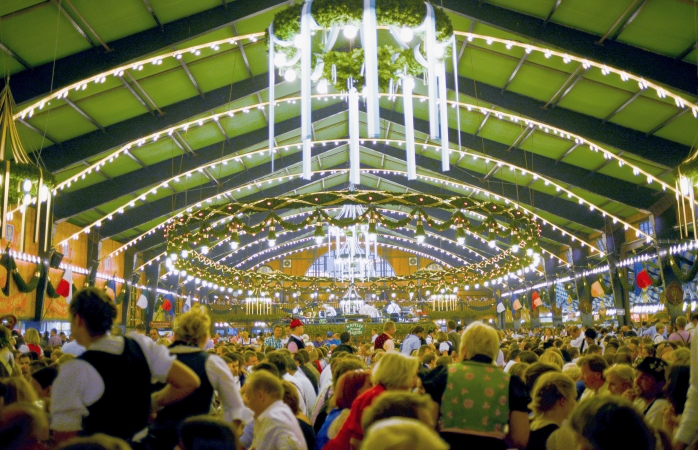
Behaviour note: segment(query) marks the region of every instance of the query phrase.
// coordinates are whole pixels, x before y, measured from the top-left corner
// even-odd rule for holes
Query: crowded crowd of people
[[[116,305],[99,290],[87,288],[76,293],[70,304],[70,337],[53,330],[43,336],[35,329],[26,329],[23,336],[10,326],[0,326],[0,449],[249,449],[253,450],[424,449],[471,448],[537,450],[607,449],[660,450],[698,448],[698,346],[695,342],[698,316],[677,318],[673,324],[646,323],[618,328],[568,326],[561,328],[498,330],[483,322],[473,322],[462,328],[451,320],[444,330],[416,324],[406,336],[397,335],[395,323],[387,321],[368,338],[354,338],[347,332],[308,336],[303,323],[296,319],[259,337],[244,332],[232,337],[211,336],[211,320],[203,306],[179,315],[169,336],[141,325],[123,335],[113,329]]]

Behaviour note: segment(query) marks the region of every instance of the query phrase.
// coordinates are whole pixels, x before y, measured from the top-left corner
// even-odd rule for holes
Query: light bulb
[[[457,238],[457,242],[459,245],[463,245],[465,242],[465,238],[463,237],[459,237]]]
[[[414,34],[412,28],[408,27],[402,27],[400,31],[400,38],[404,43],[410,42],[413,38]]]
[[[491,248],[495,248],[496,246],[496,241],[497,240],[493,239],[488,242],[488,246]]]
[[[527,250],[526,248],[526,255],[530,257],[531,256],[533,255],[533,250],[532,248],[528,248]]]
[[[301,48],[302,47],[303,39],[301,35],[302,34],[298,34],[294,37],[293,41],[293,45],[297,48]]]
[[[188,251],[186,250],[182,250],[180,254],[180,256],[184,259],[188,258]]]
[[[26,193],[23,198],[23,204],[26,205],[30,204],[31,202],[31,195],[28,193]]]
[[[319,80],[318,84],[317,85],[317,92],[320,94],[327,94],[328,90],[328,83],[327,79],[322,78],[324,79]]]
[[[519,251],[520,247],[518,244],[515,244],[511,246],[511,250],[513,253],[517,253]]]
[[[285,65],[287,60],[286,59],[286,55],[283,53],[276,53],[274,57],[274,64],[276,67],[280,67]]]
[[[169,256],[170,260],[174,261],[177,260],[178,256],[177,254],[173,252]]]
[[[40,202],[45,202],[48,198],[49,194],[49,190],[47,186],[46,185],[42,185],[40,190],[39,195]]]
[[[691,184],[690,179],[684,176],[680,176],[680,188],[682,195],[687,196],[689,195],[691,187]],[[26,179],[25,182],[26,184]]]
[[[32,187],[32,183],[30,179],[25,179],[23,182],[23,191],[28,193],[29,192],[30,192]]]
[[[353,39],[357,36],[358,31],[357,27],[351,24],[349,24],[344,27],[343,32],[344,37],[348,39]]]
[[[423,235],[418,235],[417,234],[416,239],[419,244],[422,244],[424,242],[425,238],[425,236]]]
[[[284,75],[284,79],[288,82],[292,82],[296,80],[297,76],[295,69],[291,68],[290,68],[285,71]]]
[[[237,249],[239,245],[238,242],[234,241],[232,241],[230,242],[230,246],[233,250]]]
[[[271,239],[269,240],[268,241],[270,247],[275,247],[276,243],[276,240]]]
[[[209,252],[209,247],[207,245],[203,245],[201,248],[201,253],[205,255],[207,255]]]
[[[317,236],[316,238],[315,236],[315,241],[318,245],[323,243],[324,238],[321,236]]]

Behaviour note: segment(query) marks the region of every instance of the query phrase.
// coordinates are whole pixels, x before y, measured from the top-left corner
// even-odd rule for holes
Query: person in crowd
[[[179,427],[178,432],[179,442],[178,446],[180,450],[195,450],[204,449],[227,450],[238,450],[242,448],[237,437],[237,427],[229,422],[207,415],[203,415],[187,418]]]
[[[317,401],[317,394],[312,383],[307,377],[298,367],[293,357],[286,355],[286,369],[289,375],[290,375],[301,384],[302,388],[303,399],[306,404],[306,415],[311,413]]]
[[[537,381],[539,377],[546,373],[553,372],[561,372],[558,366],[541,362],[537,362],[528,366],[525,371],[523,376],[523,380],[526,386],[527,392],[532,392]]]
[[[125,441],[121,439],[99,433],[88,437],[75,437],[63,442],[58,446],[58,450],[132,450],[130,445]]]
[[[62,349],[62,353],[72,355],[77,357],[82,355],[86,351],[85,347],[79,344],[71,335],[71,340],[63,344]]]
[[[660,323],[656,325],[656,333],[653,338],[652,340],[654,344],[658,344],[664,341],[665,341],[664,334],[666,328],[664,324]]]
[[[282,328],[279,324],[273,327],[273,335],[268,337],[264,341],[264,347],[272,347],[277,350],[283,348],[283,344],[281,339],[282,333]]]
[[[350,354],[354,354],[355,352],[354,348],[350,345],[350,341],[351,337],[350,332],[344,331],[339,335],[340,339],[340,343],[334,351],[342,351],[346,352]]]
[[[630,365],[620,364],[619,365],[615,365],[608,368],[604,371],[604,377],[607,383],[608,391],[609,394],[620,398],[627,390],[632,389],[634,385],[635,371]]]
[[[301,412],[299,408],[299,399],[298,394],[294,386],[290,383],[282,379],[282,383],[284,390],[283,402],[289,407],[296,418],[304,436],[307,448],[310,450],[314,448],[316,438],[315,431],[308,418],[303,414]]]
[[[675,450],[683,450],[698,439],[698,344],[696,344],[696,334],[693,334],[691,347],[690,384],[688,391],[683,414],[682,414],[679,426],[674,436]],[[698,312],[690,318],[695,319],[698,324]]]
[[[174,326],[175,339],[168,352],[195,373],[200,381],[200,386],[191,394],[185,398],[161,409],[151,427],[151,435],[155,440],[157,447],[171,449],[178,443],[177,429],[186,418],[209,413],[215,392],[221,404],[223,421],[230,423],[234,421],[241,423],[251,420],[251,413],[244,407],[240,393],[236,387],[230,370],[220,357],[203,350],[210,337],[211,320],[203,307],[196,305],[190,310],[178,317]]]
[[[581,401],[597,395],[606,395],[608,392],[608,387],[606,379],[604,377],[604,371],[609,367],[606,361],[601,355],[590,355],[580,358],[577,364],[580,368],[581,372],[581,378],[585,388],[580,398]]]
[[[200,381],[195,373],[168,353],[167,349],[139,336],[127,337],[109,335],[116,313],[116,307],[103,291],[95,288],[86,288],[77,292],[72,299],[69,308],[71,330],[77,342],[89,350],[78,358],[61,366],[52,390],[52,417],[51,426],[56,442],[62,442],[80,433],[87,435],[102,433],[128,440],[136,441],[145,436],[152,407],[156,411],[165,406],[182,400],[199,387]],[[150,395],[153,381],[167,383],[163,389]]]
[[[455,320],[449,320],[447,323],[447,330],[446,332],[448,339],[456,350],[460,349],[461,334],[456,331],[457,326]]]
[[[435,335],[436,345],[437,351],[439,355],[444,356],[452,356],[457,349],[453,343],[449,339],[448,334],[442,331],[438,331]]]
[[[643,418],[627,400],[613,396],[600,396],[591,398],[579,404],[570,418],[570,426],[577,436],[578,450],[615,450],[619,449],[648,450],[657,450],[658,437],[647,425]]]
[[[367,429],[376,422],[393,417],[398,417],[409,418],[419,420],[430,428],[435,431],[439,412],[438,404],[432,400],[430,396],[413,392],[395,391],[393,392],[387,392],[379,396],[369,408],[364,413],[362,419],[362,428]]]
[[[374,450],[411,450],[415,449],[448,450],[449,448],[448,444],[442,440],[436,432],[419,420],[401,417],[394,417],[375,422],[368,430],[363,448]]]
[[[303,335],[304,331],[304,326],[302,322],[297,319],[293,319],[290,324],[290,329],[291,333],[286,347],[291,353],[295,353],[299,350],[305,348],[305,344],[301,336]]]
[[[22,377],[13,377],[2,379],[1,378],[0,383],[4,386],[5,390],[3,397],[4,407],[15,403],[30,403],[35,404],[39,398],[29,382]]]
[[[667,383],[665,387],[665,395],[670,404],[663,412],[663,428],[669,436],[673,437],[678,427],[682,414],[684,413],[690,381],[690,366],[675,365],[671,367],[667,376]]]
[[[61,338],[58,334],[58,332],[56,328],[52,328],[50,331],[50,336],[48,340],[48,345],[52,347],[55,346],[62,346],[62,342]]]
[[[662,412],[669,404],[667,400],[663,397],[663,389],[666,383],[666,376],[667,364],[658,358],[648,357],[642,360],[636,368],[635,386],[634,390],[629,390],[623,395],[628,399],[634,401],[634,405],[639,412],[641,412],[648,424],[656,429],[660,429],[663,424]]]
[[[51,392],[53,384],[58,375],[58,370],[53,367],[46,367],[33,373],[31,377],[31,386],[37,394],[40,400],[44,402],[46,411],[50,411],[50,406]]]
[[[10,450],[37,450],[47,448],[46,444],[49,440],[49,428],[47,416],[35,405],[28,403],[17,403],[3,407],[0,413],[0,445],[3,449]]]
[[[306,348],[292,355],[292,358],[297,366],[298,370],[302,373],[297,376],[303,375],[310,383],[316,397],[319,392],[319,374],[315,368],[309,363],[310,359],[309,353]]]
[[[548,372],[540,376],[534,386],[531,396],[532,400],[530,406],[533,416],[530,426],[530,434],[526,450],[545,450],[547,441],[551,434],[562,426],[563,422],[567,420],[575,408],[577,395],[575,382],[565,374],[557,372]]]
[[[423,339],[424,332],[424,328],[420,325],[416,325],[405,338],[402,343],[400,351],[404,354],[408,355],[412,355],[412,352],[420,349],[421,345],[421,339]]]
[[[521,352],[520,348],[510,351],[508,355],[507,356],[507,362],[503,370],[507,374],[512,366],[516,363],[520,362],[520,360],[519,356]]]
[[[26,330],[24,338],[26,348],[20,348],[19,350],[22,352],[35,352],[39,357],[43,356],[43,351],[40,345],[41,338],[37,329],[30,328]]]
[[[149,334],[150,337],[153,342],[157,343],[161,336],[159,332],[156,328],[151,328]]]
[[[396,324],[392,321],[386,321],[383,325],[383,332],[374,342],[374,350],[383,350],[386,352],[388,352],[395,349],[395,344],[393,340],[396,330]]]
[[[675,323],[676,327],[676,331],[669,335],[668,341],[673,342],[678,342],[683,344],[684,346],[689,347],[693,337],[690,332],[686,330],[687,321],[686,317],[681,316],[677,318]]]
[[[539,358],[539,362],[551,364],[557,366],[562,370],[564,363],[562,356],[554,350],[546,350]]]
[[[424,388],[440,406],[442,422],[441,436],[453,448],[486,448],[490,450],[512,448],[524,449],[528,443],[529,432],[528,405],[530,401],[525,385],[518,377],[511,377],[493,365],[499,350],[499,336],[493,328],[480,322],[473,322],[464,331],[459,352],[463,360],[447,367],[438,367],[432,371],[424,381]]]
[[[306,394],[302,383],[288,372],[288,365],[286,357],[289,354],[287,350],[273,352],[267,355],[267,362],[275,366],[281,379],[288,381],[296,387],[300,400],[300,408],[302,413],[308,415],[308,402],[311,397]]]
[[[417,358],[404,355],[398,352],[388,352],[373,369],[371,377],[373,387],[357,397],[352,406],[348,417],[337,436],[326,444],[325,450],[334,450],[359,448],[364,435],[361,425],[362,416],[366,408],[371,405],[378,396],[387,391],[411,390],[417,382],[417,373],[419,362]]]
[[[30,353],[22,353],[17,360],[17,365],[20,373],[22,377],[29,381],[30,374],[29,373],[30,365],[32,361]]]
[[[258,370],[251,374],[246,381],[243,397],[246,404],[254,413],[255,418],[254,427],[254,438],[250,448],[256,450],[308,450],[303,433],[297,420],[290,408],[283,402],[284,388],[279,378],[264,370]]]
[[[326,443],[337,435],[349,414],[352,404],[359,395],[371,388],[370,373],[362,370],[351,370],[341,375],[336,384],[333,395],[330,402],[332,410],[330,410],[316,435],[315,450],[322,450]]]
[[[338,358],[325,370],[333,373],[333,377],[330,381],[330,385],[321,392],[313,412],[312,419],[317,434],[321,428],[325,421],[327,416],[331,410],[333,402],[332,400],[337,388],[337,382],[345,373],[356,370],[365,370],[366,366],[360,359],[348,356],[345,358]]]
[[[11,332],[7,327],[0,325],[0,378],[5,378],[11,376],[17,376],[21,373],[20,369],[16,366],[12,349],[13,347],[11,341],[12,337]]]
[[[429,370],[433,369],[436,365],[436,355],[433,353],[428,353],[423,356],[421,360],[422,364],[422,368]]]

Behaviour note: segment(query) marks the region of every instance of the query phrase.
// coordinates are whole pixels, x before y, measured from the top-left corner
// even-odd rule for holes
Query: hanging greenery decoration
[[[468,197],[425,194],[396,194],[380,191],[339,191],[263,199],[248,203],[231,203],[195,210],[180,217],[164,230],[168,242],[167,253],[176,269],[208,283],[237,289],[243,287],[258,289],[271,283],[282,286],[286,283],[332,283],[332,278],[292,276],[278,272],[261,274],[255,271],[238,270],[215,261],[205,255],[210,249],[226,241],[238,243],[240,234],[244,233],[255,236],[273,228],[275,235],[310,228],[321,229],[325,224],[341,228],[368,223],[378,224],[389,230],[398,230],[417,220],[417,232],[425,225],[438,232],[461,228],[467,233],[485,236],[489,239],[509,239],[524,250],[517,254],[510,249],[481,262],[441,271],[421,270],[409,276],[368,279],[367,283],[383,282],[388,283],[420,280],[437,286],[474,284],[502,277],[527,267],[539,251],[538,241],[540,230],[534,219],[515,206],[506,206],[490,202],[478,202]],[[328,214],[325,209],[340,207],[344,205],[361,205],[366,209],[359,217],[338,219]],[[396,220],[381,213],[377,207],[402,206],[413,208],[404,219]],[[443,222],[437,221],[428,214],[426,207],[451,211],[451,217]],[[282,210],[304,210],[308,211],[303,219],[285,220],[277,213]],[[484,219],[479,224],[471,222],[465,213],[475,213]],[[267,213],[263,220],[253,223],[251,214]]]
[[[48,190],[53,190],[56,185],[55,177],[51,172],[42,169],[32,164],[12,163],[10,173],[10,189],[8,195],[8,200],[10,204],[21,202],[21,201],[26,192],[33,197],[39,196],[39,182],[42,178],[42,182]],[[31,187],[29,191],[24,190],[24,181],[28,179],[31,183]]]

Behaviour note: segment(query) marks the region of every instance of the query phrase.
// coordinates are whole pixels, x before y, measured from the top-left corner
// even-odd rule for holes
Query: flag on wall
[[[116,282],[113,280],[109,280],[106,284],[105,288],[105,292],[108,297],[112,300],[116,299],[115,298],[116,292],[115,294],[116,288]]]
[[[68,265],[56,289],[56,293],[62,296],[68,301],[70,301],[72,297],[72,266]]]
[[[187,296],[187,298],[185,302],[182,307],[182,313],[188,312],[191,308],[191,296]]]
[[[517,299],[519,298],[515,299],[512,305],[513,310],[516,311],[517,311],[522,308],[522,305],[519,299]]]
[[[136,306],[142,309],[146,309],[148,305],[148,301],[145,295],[142,293],[139,298],[136,304]]]
[[[543,303],[541,299],[540,298],[538,291],[533,291],[532,296],[531,294],[532,302],[532,306],[534,309],[542,305]]]

